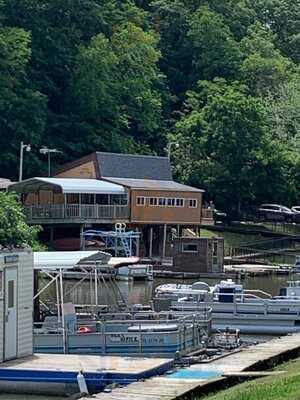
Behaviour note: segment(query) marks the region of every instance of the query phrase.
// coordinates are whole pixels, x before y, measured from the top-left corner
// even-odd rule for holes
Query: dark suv
[[[258,209],[259,216],[261,219],[273,221],[278,221],[293,222],[294,220],[294,212],[290,209],[287,207],[281,205],[273,204],[262,204]]]

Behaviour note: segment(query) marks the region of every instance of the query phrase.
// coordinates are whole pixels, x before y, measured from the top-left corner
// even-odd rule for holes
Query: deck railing
[[[102,220],[129,219],[129,207],[126,205],[102,205],[94,204],[90,205],[70,204],[65,205],[63,204],[53,204],[49,205],[40,205],[24,206],[24,211],[28,221],[41,220],[72,220],[76,219],[89,220]]]
[[[202,208],[202,218],[213,219],[213,211],[210,209],[206,208]]]

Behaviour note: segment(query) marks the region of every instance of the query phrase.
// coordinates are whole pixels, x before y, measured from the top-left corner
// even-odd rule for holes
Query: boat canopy
[[[38,270],[41,269],[51,269],[55,270],[60,269],[71,269],[77,266],[89,264],[93,262],[100,264],[107,264],[112,255],[99,251],[66,251],[64,252],[34,252],[34,268]]]
[[[9,186],[9,191],[14,191],[20,193],[27,193],[36,192],[40,190],[55,190],[62,193],[69,194],[87,193],[92,194],[125,194],[125,188],[121,185],[100,180],[94,179],[61,178],[52,178],[34,177],[36,178],[31,178],[18,183],[13,184]]]

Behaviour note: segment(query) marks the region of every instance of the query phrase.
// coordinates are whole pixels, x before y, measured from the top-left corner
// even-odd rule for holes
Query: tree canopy
[[[38,226],[28,226],[26,222],[26,218],[22,210],[22,208],[16,196],[10,193],[0,192],[0,245],[4,247],[30,247],[35,250],[39,249],[42,247],[39,243],[37,237],[40,227]]]
[[[96,150],[164,155],[168,140],[178,140],[182,146],[171,153],[175,177],[207,190],[207,198],[214,198],[218,206],[231,210],[247,204],[281,201],[290,204],[299,202],[299,117],[300,95],[299,77],[300,47],[300,0],[21,0],[2,0],[0,6],[0,142],[1,150],[0,165],[2,177],[16,179],[18,171],[18,153],[21,140],[32,145],[32,151],[24,161],[24,177],[41,174],[48,166],[38,150],[41,146],[56,147],[64,153],[55,161],[62,163]]]

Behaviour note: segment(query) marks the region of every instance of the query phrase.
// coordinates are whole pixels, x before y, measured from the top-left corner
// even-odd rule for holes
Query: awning
[[[125,190],[124,187],[118,184],[108,182],[94,179],[61,178],[44,178],[36,177],[34,178],[28,179],[18,183],[13,184],[9,186],[9,191],[14,191],[20,193],[28,193],[35,192],[41,190],[51,190],[55,189],[59,192],[67,194],[71,193],[108,194],[124,194]]]

